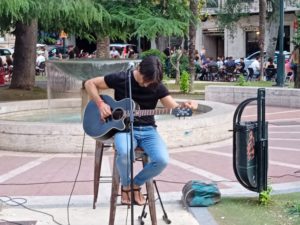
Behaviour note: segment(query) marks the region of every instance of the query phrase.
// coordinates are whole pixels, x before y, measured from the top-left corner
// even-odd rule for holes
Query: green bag
[[[201,181],[196,180],[192,180],[185,184],[185,185],[182,190],[183,196],[183,201],[185,205],[192,207],[205,207],[213,205],[217,203],[221,200],[221,194],[216,184],[214,183],[208,183]]]

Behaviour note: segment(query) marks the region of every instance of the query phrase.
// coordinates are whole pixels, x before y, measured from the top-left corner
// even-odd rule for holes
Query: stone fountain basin
[[[42,122],[33,122],[11,121],[4,119],[5,115],[16,113],[30,113],[35,110],[48,109],[49,105],[52,110],[66,108],[73,108],[77,110],[81,108],[81,98],[53,99],[49,102],[48,100],[20,101],[16,102],[8,102],[0,103],[0,150],[50,153],[79,153],[82,149],[84,133],[81,123],[64,123]],[[201,113],[182,119],[175,118],[173,119],[162,119],[157,121],[158,129],[170,149],[174,148],[197,145],[220,141],[231,137],[232,133],[227,130],[232,129],[232,119],[235,108],[233,106],[221,103],[206,101],[198,101],[199,105],[198,109]],[[95,146],[95,140],[85,135],[83,152],[94,152]],[[184,100],[178,100],[179,102]]]

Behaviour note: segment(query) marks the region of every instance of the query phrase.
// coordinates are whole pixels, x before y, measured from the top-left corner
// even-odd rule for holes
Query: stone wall
[[[216,86],[212,85],[205,88],[205,100],[225,103],[230,104],[237,104],[241,103],[244,99],[252,98],[257,96],[257,87],[252,87],[230,86]],[[300,108],[300,89],[289,88],[271,87],[266,88],[266,105],[278,106],[296,108]]]

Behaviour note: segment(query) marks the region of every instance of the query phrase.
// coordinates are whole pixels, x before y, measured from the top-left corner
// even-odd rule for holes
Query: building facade
[[[0,48],[10,48],[14,47],[15,43],[15,36],[7,33],[8,34],[1,35],[0,33]]]
[[[217,22],[216,15],[226,0],[214,0],[214,4],[210,3],[205,6],[204,11],[210,15],[208,19],[200,24],[197,30],[196,45],[196,49],[200,50],[201,48],[205,48],[207,56],[215,58],[219,56],[231,56],[235,58],[245,57],[259,50],[258,44],[259,14],[258,16],[259,10],[258,0],[245,0],[245,2],[250,3],[250,16],[240,19],[236,24],[235,30],[233,32],[226,29],[220,29]],[[297,18],[296,15],[300,10],[287,0],[284,9],[285,12],[284,19],[284,29],[285,33],[284,40],[284,51],[292,51],[294,47],[292,41],[294,34],[294,25]]]

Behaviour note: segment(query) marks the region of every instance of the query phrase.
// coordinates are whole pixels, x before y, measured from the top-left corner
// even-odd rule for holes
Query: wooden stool
[[[95,153],[94,168],[94,194],[93,205],[93,209],[95,209],[98,196],[99,185],[100,181],[101,168],[102,164],[102,160],[104,148],[108,148],[113,147],[113,144],[111,143],[106,143],[98,141],[96,141]]]
[[[113,167],[112,184],[110,204],[110,208],[109,225],[114,225],[116,211],[117,201],[117,197],[120,196],[119,191],[120,181],[120,177],[116,165],[116,151],[114,155]],[[98,195],[99,183],[103,153],[105,147],[112,147],[112,144],[105,144],[97,141],[96,144],[95,155],[94,178],[94,196],[93,207],[95,210]],[[152,179],[146,182],[146,202],[148,202],[151,220],[153,225],[157,225],[154,190],[153,181]],[[135,157],[136,161],[142,161],[143,167],[148,161],[148,157],[141,148],[137,147],[135,150]]]

